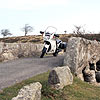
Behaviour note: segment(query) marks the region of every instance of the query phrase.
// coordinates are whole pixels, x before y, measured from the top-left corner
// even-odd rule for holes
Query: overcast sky
[[[0,3],[0,30],[3,29],[9,29],[11,33],[13,33],[14,36],[20,35],[24,35],[24,34],[21,30],[22,27],[26,24],[28,24],[34,27],[34,31],[30,34],[39,34],[40,29],[41,30],[46,30],[44,29],[48,26],[54,26],[58,29],[58,33],[64,33],[64,30],[67,30],[68,33],[72,32],[74,28],[74,25],[80,26],[78,25],[85,26],[83,27],[87,30],[86,31],[96,32],[100,32],[100,0],[1,0]]]

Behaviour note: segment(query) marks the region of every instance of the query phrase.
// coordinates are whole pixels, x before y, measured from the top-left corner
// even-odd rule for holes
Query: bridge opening
[[[100,60],[99,60],[95,63],[93,63],[89,62],[89,66],[84,67],[82,71],[84,81],[89,82],[95,82],[100,83]]]
[[[100,71],[100,59],[98,62],[97,60],[96,66],[96,70],[99,71]]]

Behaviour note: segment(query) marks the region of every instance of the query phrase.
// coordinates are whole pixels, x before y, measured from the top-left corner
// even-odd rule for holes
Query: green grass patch
[[[34,82],[38,82],[37,81],[41,83],[41,84],[45,84],[46,81],[47,83],[49,72],[48,70],[48,72],[41,74],[38,75],[33,77],[21,82],[22,83],[18,83],[10,87],[3,89],[3,92],[0,93],[0,100],[10,100],[17,95],[20,89],[24,86]]]
[[[73,84],[68,86],[64,87],[65,88],[61,90],[57,90],[51,89],[49,85],[48,84],[48,80],[49,70],[48,72],[38,75],[34,77],[21,82],[21,83],[16,84],[10,87],[4,89],[3,92],[0,92],[0,100],[10,100],[17,95],[20,89],[24,86],[34,82],[38,82],[37,81],[41,83],[43,87],[42,88],[42,100],[100,100],[100,87],[94,86],[85,82],[83,82],[77,78],[75,77],[74,76],[74,80]]]

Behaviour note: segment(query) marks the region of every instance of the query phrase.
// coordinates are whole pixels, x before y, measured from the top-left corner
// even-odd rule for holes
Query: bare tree
[[[12,35],[8,29],[2,29],[1,31],[1,35],[3,35],[3,37],[7,36],[8,35]]]
[[[23,30],[25,32],[25,36],[30,32],[34,31],[33,30],[33,27],[27,24],[24,24],[26,25],[22,28],[22,32]]]
[[[78,26],[74,25],[75,29],[74,29],[73,33],[80,35],[85,33],[85,28],[84,30],[83,26]]]
[[[65,29],[64,33],[66,34],[67,32]]]

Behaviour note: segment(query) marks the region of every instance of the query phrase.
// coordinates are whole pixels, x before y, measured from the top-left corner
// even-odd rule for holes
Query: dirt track
[[[2,63],[0,63],[0,90],[4,88],[14,84],[21,81],[33,76],[38,74],[41,73],[48,71],[48,70],[53,68],[54,67],[62,65],[63,63],[64,56],[52,57],[54,56],[46,56],[48,57],[41,58],[37,57],[33,58],[34,57],[30,58],[23,58],[15,60]]]

